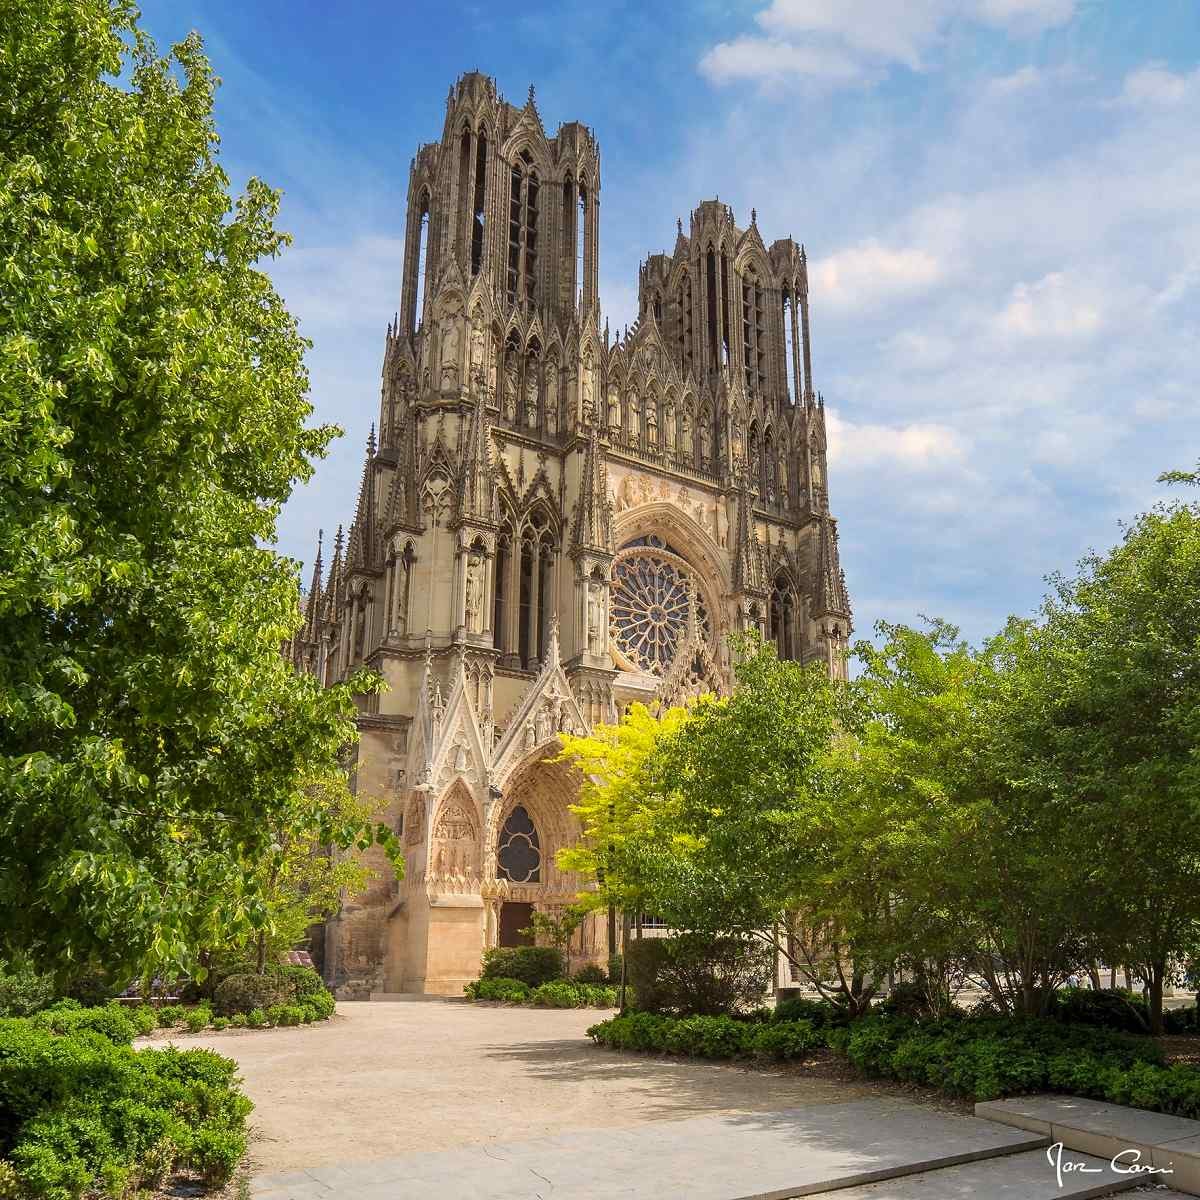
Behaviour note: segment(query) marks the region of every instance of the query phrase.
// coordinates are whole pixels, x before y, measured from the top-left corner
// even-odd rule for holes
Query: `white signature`
[[[1141,1150],[1129,1148],[1119,1152],[1111,1158],[1109,1165],[1112,1171],[1118,1174],[1173,1174],[1173,1169],[1155,1167],[1141,1162]],[[1089,1166],[1083,1161],[1063,1159],[1063,1142],[1055,1142],[1046,1151],[1048,1162],[1055,1168],[1059,1189],[1063,1186],[1064,1175],[1080,1173],[1103,1173],[1104,1167]]]

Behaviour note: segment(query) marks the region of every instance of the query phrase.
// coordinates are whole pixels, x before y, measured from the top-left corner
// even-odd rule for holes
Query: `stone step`
[[[497,1142],[255,1178],[250,1187],[254,1200],[397,1200],[401,1197],[477,1198],[487,1200],[643,1200],[788,1200],[793,1197],[821,1195],[869,1183],[1034,1150],[1044,1154],[1046,1137],[969,1116],[935,1110],[894,1098],[874,1098],[776,1111],[711,1115],[624,1128],[587,1129],[519,1143]],[[1053,1186],[1053,1173],[1046,1163],[1046,1175]]]
[[[976,1103],[976,1116],[1047,1136],[1052,1143],[1061,1142],[1066,1149],[1117,1161],[1140,1176],[1144,1183],[1166,1186],[1193,1195],[1200,1195],[1200,1121],[1082,1098],[1051,1094],[1041,1094],[1004,1100]]]
[[[373,1002],[419,1002],[442,1003],[466,1003],[466,996],[448,996],[419,993],[371,992],[369,999]]]
[[[1132,1189],[1140,1182],[1134,1177],[1114,1173],[1108,1160],[1069,1151],[1063,1153],[1061,1184],[1054,1160],[1044,1148],[964,1163],[859,1186],[818,1193],[816,1198],[827,1197],[831,1200],[967,1200],[1054,1200],[1058,1198],[1086,1200]]]

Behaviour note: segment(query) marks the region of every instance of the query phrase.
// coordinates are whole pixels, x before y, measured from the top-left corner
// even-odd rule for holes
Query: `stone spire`
[[[826,513],[821,516],[819,530],[817,575],[815,592],[814,615],[818,617],[828,615],[850,619],[851,611],[844,574],[840,566],[835,521]]]
[[[573,551],[585,550],[607,555],[613,554],[612,508],[608,492],[606,456],[599,440],[599,419],[593,419],[589,428],[573,525]]]
[[[308,640],[315,641],[319,635],[319,613],[322,607],[323,596],[322,585],[322,554],[323,530],[318,530],[318,543],[312,576],[307,596],[305,614],[305,633]]]
[[[496,518],[496,478],[492,452],[490,420],[487,413],[485,391],[481,386],[477,391],[476,399],[462,458],[459,483],[460,518],[469,518],[489,522]]]

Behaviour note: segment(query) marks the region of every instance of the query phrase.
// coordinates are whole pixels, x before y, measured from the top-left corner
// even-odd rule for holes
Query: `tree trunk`
[[[265,972],[266,952],[266,945],[265,930],[260,930],[257,936],[257,973],[261,975]]]
[[[1096,962],[1093,960],[1088,962],[1088,973],[1093,990],[1098,991],[1102,990],[1102,983]]]
[[[1165,962],[1149,964],[1148,992],[1150,1032],[1151,1036],[1161,1036],[1163,1032],[1163,989],[1166,966]]]
[[[629,936],[630,922],[628,914],[622,912],[621,967],[621,976],[619,994],[619,1012],[624,1013],[626,1007],[627,989],[627,952]]]

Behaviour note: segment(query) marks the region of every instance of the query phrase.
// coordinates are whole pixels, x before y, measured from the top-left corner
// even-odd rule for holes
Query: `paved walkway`
[[[703,1117],[626,1129],[592,1130],[497,1146],[478,1146],[356,1165],[259,1177],[252,1186],[254,1200],[398,1200],[409,1197],[494,1200],[701,1200],[763,1200],[812,1194],[930,1168],[1043,1146],[1045,1139],[1009,1127],[953,1113],[938,1112],[896,1099],[870,1099],[771,1112]],[[1046,1163],[1037,1163],[1038,1178],[1053,1192],[1053,1175]],[[1008,1200],[1028,1200],[1031,1193],[1009,1194]]]
[[[873,1087],[731,1065],[623,1055],[593,1046],[585,1036],[586,1027],[607,1015],[598,1011],[498,1008],[450,1003],[341,1003],[332,1021],[304,1027],[171,1036],[178,1045],[205,1045],[237,1060],[255,1108],[250,1159],[256,1172],[265,1174],[391,1159],[410,1154],[472,1146],[492,1147],[571,1132],[632,1128],[650,1123],[724,1114],[739,1116],[856,1099],[877,1092]]]

